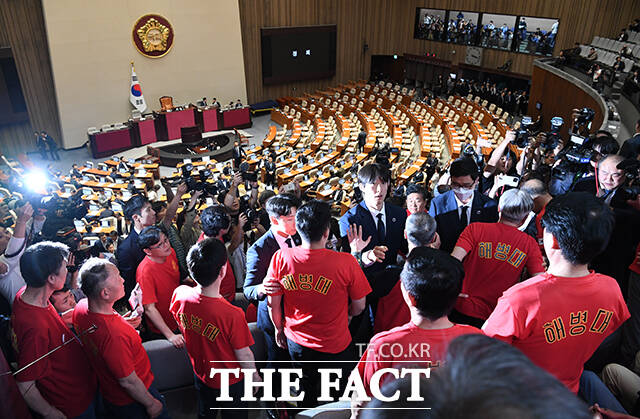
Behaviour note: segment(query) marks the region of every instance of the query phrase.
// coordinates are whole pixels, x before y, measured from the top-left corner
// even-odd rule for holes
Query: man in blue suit
[[[441,250],[451,253],[460,235],[466,226],[472,222],[498,222],[497,203],[476,190],[479,180],[479,170],[475,162],[471,158],[465,157],[454,160],[450,168],[450,178],[451,190],[434,198],[431,202],[429,213],[437,221],[437,231],[441,241]]]
[[[300,206],[300,202],[295,196],[288,194],[281,194],[271,197],[266,203],[266,208],[272,227],[263,235],[248,249],[247,254],[246,274],[243,289],[245,296],[253,303],[258,305],[257,316],[257,326],[264,332],[267,349],[267,357],[268,361],[279,360],[289,360],[289,353],[277,347],[275,340],[275,330],[268,313],[267,300],[267,287],[264,281],[273,255],[282,247],[294,247],[302,243],[296,231],[295,220],[296,209]]]
[[[351,252],[347,235],[350,226],[356,226],[363,240],[369,241],[360,254],[352,252],[358,260],[373,290],[372,296],[380,294],[373,288],[383,284],[378,281],[372,280],[372,275],[383,270],[388,266],[395,264],[398,254],[402,249],[406,254],[407,244],[404,235],[404,228],[407,215],[404,209],[385,202],[391,179],[391,173],[386,166],[376,163],[371,163],[362,167],[358,173],[358,181],[363,200],[344,214],[339,220],[340,230],[344,251]],[[372,334],[373,314],[376,310],[377,300],[369,296],[368,300],[369,310],[365,310],[365,314],[353,320],[351,326],[354,342],[366,343]]]

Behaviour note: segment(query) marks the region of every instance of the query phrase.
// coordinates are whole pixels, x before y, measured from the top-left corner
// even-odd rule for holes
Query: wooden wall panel
[[[565,122],[560,132],[563,138],[568,138],[568,132],[572,118],[571,109],[580,109],[586,107],[593,109],[595,113],[592,125],[592,132],[599,129],[602,125],[604,116],[599,103],[588,93],[576,84],[538,66],[534,66],[532,77],[532,88],[530,92],[529,113],[534,119],[539,116],[542,118],[544,130],[550,130],[550,119],[557,116],[562,117]],[[538,111],[535,107],[536,102],[542,102],[542,110]],[[553,100],[548,100],[548,98],[553,98]]]
[[[560,18],[556,51],[573,46],[574,42],[589,43],[595,35],[613,37],[635,17],[640,16],[640,0],[494,0],[490,2],[483,0],[239,0],[240,8],[248,99],[252,103],[285,95],[312,91],[319,88],[369,76],[371,55],[410,53],[414,54],[435,53],[438,58],[449,60],[455,64],[464,60],[466,46],[413,39],[415,8],[421,7],[543,17]],[[260,28],[271,26],[293,26],[319,24],[338,24],[336,76],[330,80],[304,82],[275,86],[262,86],[261,71]],[[534,56],[488,49],[484,49],[483,66],[495,69],[509,59],[513,61],[511,71],[531,75]],[[363,54],[363,43],[369,44],[369,50]]]
[[[47,41],[41,2],[40,0],[0,0],[0,33],[0,42],[4,41],[12,50],[26,103],[31,125],[16,127],[0,130],[0,147],[4,150],[18,150],[23,152],[36,150],[31,131],[31,126],[39,130],[45,130],[60,143],[60,124]]]

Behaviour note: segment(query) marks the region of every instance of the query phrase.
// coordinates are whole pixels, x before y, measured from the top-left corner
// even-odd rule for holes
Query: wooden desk
[[[286,145],[293,148],[300,139],[302,131],[302,126],[299,121],[294,121],[293,127],[292,129],[292,133],[289,139],[286,143]]]
[[[271,125],[269,128],[269,131],[266,136],[262,143],[264,148],[271,146],[271,145],[275,139],[277,134],[277,130],[275,126]]]

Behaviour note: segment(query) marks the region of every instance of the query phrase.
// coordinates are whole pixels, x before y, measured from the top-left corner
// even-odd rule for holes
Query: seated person
[[[195,386],[198,393],[199,418],[216,418],[218,408],[234,410],[223,410],[222,418],[226,418],[228,413],[234,413],[228,417],[241,418],[248,418],[247,402],[240,400],[244,394],[244,382],[245,378],[242,374],[229,377],[228,388],[225,389],[233,400],[228,402],[217,401],[221,391],[221,375],[211,374],[212,368],[229,369],[238,368],[255,369],[254,357],[250,348],[254,343],[242,309],[233,306],[225,300],[220,291],[220,285],[228,268],[226,248],[222,242],[213,238],[207,238],[192,247],[188,253],[187,262],[190,274],[199,286],[195,287],[181,286],[174,291],[170,307],[170,311],[180,326],[195,375]],[[262,382],[257,370],[252,377],[252,382]]]
[[[409,323],[378,334],[372,338],[357,367],[368,394],[372,394],[369,385],[372,375],[381,368],[423,367],[421,368],[442,367],[449,342],[463,334],[481,333],[480,329],[470,326],[453,324],[447,317],[452,308],[461,289],[464,272],[461,263],[444,252],[426,247],[417,247],[411,251],[400,276],[403,298],[411,313],[411,319]],[[417,362],[409,366],[404,362],[413,360]],[[420,348],[412,353],[410,348],[416,346]],[[392,346],[395,350],[390,352]]]
[[[154,379],[151,369],[150,362],[139,335],[131,325],[113,309],[114,303],[125,295],[124,281],[115,265],[103,259],[92,258],[83,263],[80,273],[82,288],[87,297],[79,302],[74,311],[73,320],[77,330],[81,333],[85,352],[97,374],[106,409],[112,417],[141,418],[169,418],[168,413],[162,397],[152,384]]]
[[[174,250],[170,246],[168,238],[160,228],[155,226],[151,226],[144,228],[138,237],[139,244],[145,255],[144,259],[139,264],[136,273],[136,279],[142,291],[142,298],[147,326],[150,332],[150,340],[165,337],[177,348],[181,348],[185,345],[183,337],[178,331],[178,326],[169,310],[169,305],[173,292],[180,284],[180,274],[176,255]]]

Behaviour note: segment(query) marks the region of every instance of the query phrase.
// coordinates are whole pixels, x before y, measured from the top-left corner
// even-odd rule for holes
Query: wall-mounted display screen
[[[530,17],[520,16],[516,34],[517,52],[541,55],[546,55],[551,56],[553,51],[558,30],[559,21],[556,19]]]
[[[480,41],[480,46],[488,48],[494,48],[506,50],[511,50],[516,24],[517,16],[493,14],[484,13],[482,17],[482,27]]]
[[[447,19],[446,16],[447,11],[445,10],[434,9],[418,8],[416,14],[416,22],[414,30],[414,38],[420,39],[440,41],[446,41],[445,32]]]
[[[449,18],[447,26],[447,41],[453,43],[469,45],[476,45],[477,40],[476,39],[479,17],[479,13],[463,11],[449,11]]]
[[[477,46],[521,53],[552,56],[556,42],[559,23],[559,19],[486,13],[469,11],[417,8],[414,32],[414,38],[419,39]]]
[[[261,33],[262,69],[263,81],[264,85],[284,83],[302,80],[320,79],[334,77],[336,70],[336,37],[337,29],[336,25],[319,26],[262,28]]]

